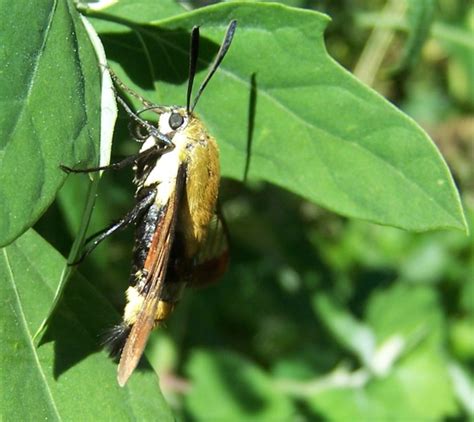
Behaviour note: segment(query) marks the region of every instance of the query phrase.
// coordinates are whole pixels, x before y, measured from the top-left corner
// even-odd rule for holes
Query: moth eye
[[[169,118],[169,126],[174,130],[178,129],[183,123],[184,122],[184,118],[178,113],[172,113]]]

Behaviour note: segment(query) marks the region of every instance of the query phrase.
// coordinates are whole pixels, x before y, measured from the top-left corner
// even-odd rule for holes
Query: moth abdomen
[[[126,341],[130,333],[132,326],[122,321],[121,323],[114,326],[107,331],[103,337],[102,344],[109,354],[109,356],[115,359],[119,358],[123,350]]]

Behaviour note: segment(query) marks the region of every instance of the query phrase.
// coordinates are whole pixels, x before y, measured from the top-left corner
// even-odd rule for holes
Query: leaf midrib
[[[36,363],[36,367],[40,375],[43,382],[41,384],[46,394],[50,399],[51,406],[58,420],[62,420],[50,388],[40,362],[36,347],[33,343],[31,334],[29,330],[19,294],[14,281],[14,276],[6,248],[4,248],[3,253],[7,270],[9,274],[9,278],[15,297],[18,313],[21,316],[20,321],[22,329],[28,340],[27,342],[29,347],[30,348]]]

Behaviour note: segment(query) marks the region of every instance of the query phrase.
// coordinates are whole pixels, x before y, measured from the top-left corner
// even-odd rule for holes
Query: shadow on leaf
[[[59,306],[52,316],[45,333],[40,342],[40,346],[54,340],[54,349],[55,355],[53,373],[56,379],[90,355],[101,351],[103,339],[108,330],[119,321],[120,317],[117,312],[107,300],[83,277],[76,273],[69,282]],[[150,369],[147,362],[143,361],[139,369]]]
[[[120,64],[134,84],[143,89],[154,90],[154,82],[159,81],[179,85],[188,81],[190,32],[182,30],[167,30],[150,26],[139,26],[137,30],[124,33],[106,33],[101,35],[108,58]],[[197,66],[197,72],[207,68],[214,58],[220,46],[201,36],[199,55]],[[183,105],[185,97],[185,91],[183,91]]]

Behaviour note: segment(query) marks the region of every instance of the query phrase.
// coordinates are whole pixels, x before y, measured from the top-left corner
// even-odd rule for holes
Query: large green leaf
[[[98,154],[100,119],[100,71],[96,56],[79,16],[68,0],[51,0],[40,2],[0,2],[1,35],[0,55],[2,63],[2,76],[0,80],[0,204],[0,245],[8,244],[34,223],[51,203],[65,176],[59,168],[60,163],[76,163],[80,161],[85,165],[96,162]]]
[[[100,334],[118,318],[115,311],[92,284],[78,275],[73,277],[51,322],[42,345],[37,348],[32,337],[48,310],[65,263],[64,259],[34,231],[28,231],[13,244],[0,251],[0,295],[1,301],[0,334],[3,342],[0,351],[0,395],[2,399],[1,418],[7,420],[31,420],[33,416],[35,420],[158,420],[163,421],[174,420],[160,393],[156,377],[150,368],[136,371],[125,388],[120,388],[116,381],[116,364],[100,350]]]
[[[438,228],[465,228],[465,223],[459,197],[448,169],[439,152],[423,130],[413,121],[371,90],[360,83],[328,56],[323,41],[323,33],[329,18],[318,13],[271,4],[230,3],[213,6],[146,25],[133,23],[134,15],[130,14],[128,23],[122,16],[115,19],[123,25],[123,32],[101,32],[109,59],[115,63],[114,67],[128,85],[161,104],[183,104],[186,90],[189,29],[200,24],[203,38],[197,81],[201,80],[222,39],[225,28],[231,19],[237,19],[239,25],[230,51],[198,105],[197,111],[218,141],[221,149],[223,174],[240,180],[247,176],[273,182],[341,214],[417,231]]]

